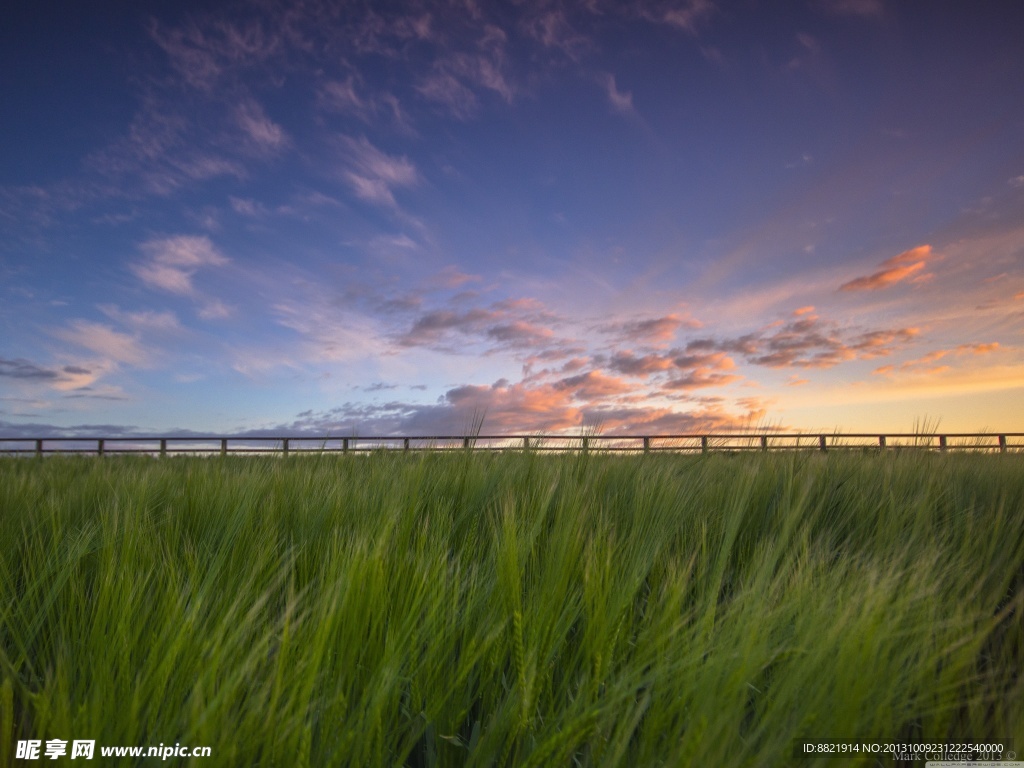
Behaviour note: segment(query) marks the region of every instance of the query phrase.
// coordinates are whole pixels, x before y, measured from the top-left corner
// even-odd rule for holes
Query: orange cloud
[[[622,379],[604,374],[599,371],[592,370],[586,373],[563,379],[554,385],[556,390],[572,392],[575,399],[592,400],[624,394],[634,391],[635,387]]]
[[[995,351],[1001,347],[997,341],[989,343],[976,343],[962,344],[952,349],[945,349],[935,350],[926,354],[919,358],[902,363],[898,366],[888,365],[880,367],[874,370],[875,374],[890,376],[898,371],[912,371],[916,373],[935,374],[945,372],[951,369],[951,366],[945,365],[928,368],[931,364],[949,356],[978,355],[987,354]]]
[[[459,435],[483,413],[484,417],[483,434],[576,433],[584,425],[600,425],[602,434],[676,434],[739,429],[764,420],[767,404],[756,398],[743,398],[732,401],[732,408],[724,397],[696,397],[679,392],[693,387],[670,384],[658,392],[644,392],[631,383],[594,369],[584,374],[547,382],[499,380],[492,385],[464,385],[450,389],[438,403],[422,404],[393,401],[385,403],[346,403],[323,413],[304,412],[293,423],[280,426],[283,431],[338,434],[358,430],[361,434]],[[717,375],[706,369],[688,372],[694,380]],[[685,406],[665,404],[665,399],[686,402]]]
[[[927,260],[932,257],[932,247],[926,244],[908,250],[889,259],[882,263],[882,269],[870,275],[856,278],[840,286],[839,291],[876,290],[886,288],[917,274],[926,266]],[[930,279],[924,275],[919,275],[918,279]]]
[[[960,345],[957,349],[958,351],[967,352],[972,352],[975,354],[984,354],[994,351],[1000,347],[999,342],[994,342],[990,343],[981,343]]]
[[[486,428],[498,431],[534,431],[568,429],[582,424],[582,413],[578,405],[572,402],[572,393],[566,390],[558,390],[551,386],[534,387],[500,382],[491,387],[470,385],[458,387],[449,391],[445,397],[445,410],[453,414],[486,413]]]
[[[862,334],[850,344],[850,348],[860,353],[860,357],[866,359],[882,356],[886,356],[892,353],[895,344],[904,344],[908,342],[919,334],[919,329],[912,327],[905,329],[877,331]]]

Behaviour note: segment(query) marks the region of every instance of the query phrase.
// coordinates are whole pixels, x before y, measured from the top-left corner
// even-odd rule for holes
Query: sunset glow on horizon
[[[1024,432],[1024,50],[1018,40],[1024,14],[1015,4],[816,0],[787,5],[699,0],[367,3],[267,2],[223,4],[82,3],[22,4],[5,27],[0,53],[0,437],[73,434],[460,434],[482,421],[486,435],[596,430],[604,434],[660,434],[762,428],[819,432],[908,432],[922,423],[950,432]]]

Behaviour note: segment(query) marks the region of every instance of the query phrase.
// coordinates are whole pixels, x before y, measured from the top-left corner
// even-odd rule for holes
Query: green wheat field
[[[191,759],[196,766],[797,766],[894,765],[891,758],[810,759],[794,757],[795,739],[1024,743],[1024,462],[1016,455],[941,455],[929,453],[592,456],[524,452],[420,454],[381,451],[372,455],[235,458],[61,457],[0,460],[0,765],[30,765],[13,757],[19,739],[95,739],[98,744],[181,744],[211,746],[212,757]]]

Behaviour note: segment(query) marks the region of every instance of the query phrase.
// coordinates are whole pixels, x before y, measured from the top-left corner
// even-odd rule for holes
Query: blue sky
[[[1024,14],[1013,4],[812,0],[784,5],[710,0],[338,3],[26,3],[5,25],[0,53],[0,434],[151,433],[435,434],[461,432],[483,414],[485,433],[599,430],[609,434],[722,430],[753,426],[834,431],[908,430],[921,419],[953,431],[1024,431],[1024,57],[1018,38]]]

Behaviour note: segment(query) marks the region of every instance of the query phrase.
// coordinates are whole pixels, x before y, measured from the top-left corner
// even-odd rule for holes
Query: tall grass
[[[795,737],[943,741],[1024,739],[1024,474],[1019,457],[950,455],[558,456],[532,454],[381,455],[222,459],[56,458],[0,461],[0,723],[0,764],[12,758],[15,739],[95,739],[99,745],[187,744],[212,746],[210,765],[398,765],[767,766],[817,763],[792,758]]]

